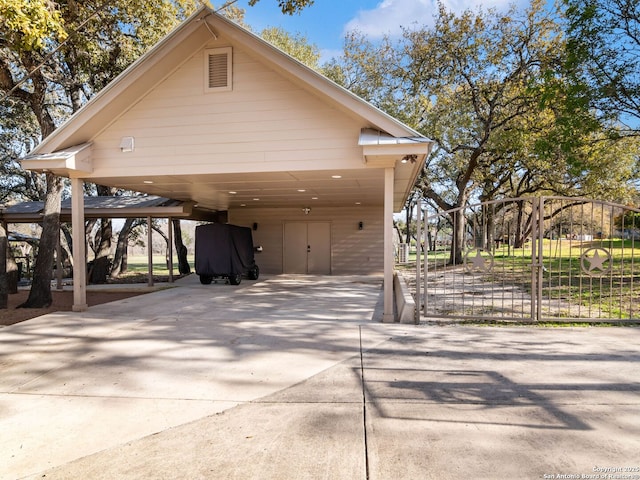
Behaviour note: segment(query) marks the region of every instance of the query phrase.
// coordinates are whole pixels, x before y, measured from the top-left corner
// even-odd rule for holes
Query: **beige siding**
[[[312,208],[311,212],[308,216],[300,209],[252,209],[244,208],[229,211],[229,223],[251,227],[256,222],[258,227],[253,233],[254,245],[263,245],[264,251],[256,255],[256,262],[264,273],[282,273],[283,265],[283,231],[285,222],[302,222],[331,221],[331,255],[332,273],[337,275],[350,274],[374,274],[383,272],[383,212],[382,207]],[[363,221],[363,230],[358,229],[359,221]]]
[[[152,91],[116,120],[93,141],[94,176],[118,176],[125,168],[128,175],[144,175],[152,165],[155,174],[211,173],[214,165],[220,172],[317,170],[321,161],[324,169],[343,168],[365,168],[358,142],[361,125],[358,121],[329,106],[274,71],[270,70],[238,48],[233,49],[233,90],[228,92],[206,92],[204,86],[204,49],[198,52]],[[119,151],[120,139],[125,136],[135,136],[135,151],[126,155]]]

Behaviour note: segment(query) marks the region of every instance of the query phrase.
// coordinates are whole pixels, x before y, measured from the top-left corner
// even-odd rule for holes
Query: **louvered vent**
[[[232,64],[231,59],[231,47],[222,49],[208,50],[206,53],[205,61],[206,74],[205,76],[206,88],[213,91],[226,90],[231,90],[231,68]]]
[[[227,54],[214,54],[209,56],[209,78],[208,87],[212,88],[227,87]]]

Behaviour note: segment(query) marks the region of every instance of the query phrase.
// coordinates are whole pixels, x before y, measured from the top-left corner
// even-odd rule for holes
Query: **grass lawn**
[[[640,318],[640,242],[630,240],[610,239],[591,241],[571,241],[563,239],[554,240],[544,239],[541,246],[542,284],[542,298],[548,301],[565,301],[614,318]],[[498,247],[492,252],[481,252],[481,256],[492,262],[492,268],[482,274],[483,280],[488,283],[517,286],[531,294],[532,284],[532,256],[531,243],[527,243],[524,248],[517,249],[503,245]],[[435,252],[428,252],[428,267],[430,272],[445,271],[451,267],[447,265],[449,258],[449,250],[440,250]],[[471,249],[468,255],[467,264],[477,253],[477,249]],[[415,265],[416,252],[409,254],[410,261]]]
[[[123,281],[136,282],[146,282],[148,273],[148,255],[129,255],[127,261],[127,271],[118,278]],[[163,281],[169,277],[169,269],[166,263],[166,256],[159,254],[153,256],[153,272],[154,278],[158,281]],[[174,277],[179,277],[177,259],[174,258],[173,265],[173,273]],[[192,272],[194,269],[194,258],[191,254],[188,259]]]

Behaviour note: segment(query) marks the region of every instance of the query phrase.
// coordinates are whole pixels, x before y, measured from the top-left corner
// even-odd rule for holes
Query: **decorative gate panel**
[[[428,318],[443,318],[526,321],[556,320],[640,320],[640,210],[611,203],[582,199],[558,197],[508,199],[483,203],[426,217],[424,315]]]

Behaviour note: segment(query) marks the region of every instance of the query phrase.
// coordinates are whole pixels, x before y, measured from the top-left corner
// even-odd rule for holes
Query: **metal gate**
[[[422,301],[425,318],[453,318],[458,319],[528,321],[640,320],[640,210],[608,202],[562,197],[527,198],[523,197],[483,203],[427,216],[425,220],[424,261],[422,265],[424,282]]]

